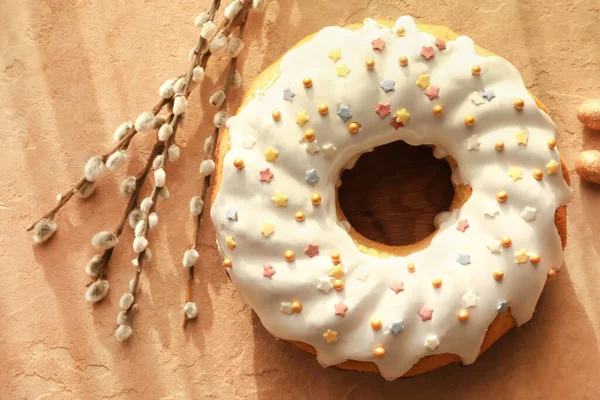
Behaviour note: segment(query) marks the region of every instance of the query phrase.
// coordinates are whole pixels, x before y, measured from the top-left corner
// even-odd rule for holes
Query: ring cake
[[[572,196],[567,172],[556,147],[556,128],[542,105],[528,91],[515,67],[445,28],[417,24],[409,17],[400,17],[396,22],[368,20],[348,28],[328,27],[301,42],[255,80],[238,114],[230,119],[218,145],[217,170],[211,215],[224,265],[241,298],[253,308],[268,331],[315,354],[321,365],[380,372],[387,380],[413,375],[454,362],[473,363],[479,354],[511,328],[529,321],[548,276],[553,277],[562,264],[562,252],[566,239],[566,207]],[[437,230],[430,237],[409,246],[388,246],[368,240],[350,227],[338,205],[336,185],[343,167],[371,149],[397,140],[434,147],[434,155],[450,162],[455,193],[451,210],[436,217]]]

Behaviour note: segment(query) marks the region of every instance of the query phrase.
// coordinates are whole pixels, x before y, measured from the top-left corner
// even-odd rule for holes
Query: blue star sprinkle
[[[236,209],[232,208],[231,208],[227,210],[226,214],[226,218],[230,220],[237,221],[238,219],[238,212]]]
[[[381,80],[380,87],[386,92],[395,91],[395,81],[394,81],[390,79],[384,78],[382,82]]]
[[[497,311],[501,313],[505,312],[507,310],[508,306],[508,302],[506,300],[502,300],[497,307]]]
[[[462,265],[466,265],[471,264],[470,257],[470,255],[468,254],[459,253],[456,261]]]
[[[311,169],[306,171],[305,179],[307,183],[311,184],[315,184],[319,179],[319,177],[315,169]]]
[[[496,97],[495,93],[493,89],[484,88],[481,92],[482,97],[489,101]]]
[[[346,104],[340,104],[337,109],[336,114],[345,122],[351,118],[352,118],[353,114],[350,106]]]
[[[389,332],[394,334],[396,336],[404,330],[403,320],[399,320],[394,322],[393,322],[389,329]]]
[[[283,96],[284,100],[290,101],[290,103],[295,95],[295,92],[290,88],[285,88],[287,89],[283,90]]]

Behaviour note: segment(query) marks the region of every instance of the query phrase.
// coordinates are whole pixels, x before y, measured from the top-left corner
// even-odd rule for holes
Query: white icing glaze
[[[476,360],[486,329],[498,314],[497,307],[505,300],[519,325],[530,319],[550,268],[558,269],[562,262],[561,242],[554,223],[555,210],[570,200],[572,193],[559,171],[538,181],[531,175],[534,168],[544,169],[549,160],[560,162],[558,151],[549,149],[545,141],[555,137],[555,124],[535,104],[515,67],[500,57],[480,57],[475,52],[473,42],[465,36],[446,44],[446,50],[438,51],[431,35],[419,31],[411,17],[401,17],[395,25],[406,29],[404,38],[368,19],[358,32],[331,26],[320,31],[315,38],[283,56],[280,75],[229,122],[230,151],[224,156],[222,182],[211,211],[222,257],[232,258],[234,267],[227,271],[243,299],[256,311],[265,327],[278,338],[305,342],[316,348],[318,361],[326,367],[349,359],[376,363],[382,375],[389,380],[400,377],[424,356],[443,353],[456,353],[466,365]],[[335,205],[335,185],[340,169],[368,149],[401,139],[412,145],[435,144],[435,157],[452,156],[461,168],[452,173],[453,181],[471,185],[473,194],[462,208],[436,218],[440,228],[428,248],[404,258],[381,259],[361,253],[337,219]],[[333,266],[329,253],[340,252],[345,286],[341,292],[331,288],[329,270]],[[439,98],[431,101],[415,83],[420,74],[427,74],[440,91]],[[405,126],[396,131],[389,123],[396,110],[406,108],[411,115]],[[516,264],[515,253],[522,249],[541,255],[539,264]],[[351,105],[353,117],[345,123],[335,113],[340,103]],[[391,104],[392,115],[381,118],[374,110],[380,102]],[[279,191],[287,196],[287,207],[275,207],[272,198]],[[379,87],[383,78],[395,80],[395,91],[385,92]],[[276,162],[266,162],[264,152],[271,146],[279,152]],[[436,57],[426,60],[420,55],[422,46],[433,46]],[[312,185],[305,181],[306,171],[315,168],[320,179]],[[296,123],[296,113],[305,109],[310,120],[302,127]],[[422,321],[418,313],[425,306],[434,310],[432,320]],[[380,37],[387,42],[383,51],[374,51],[370,41]],[[320,254],[309,258],[304,252],[308,244],[318,244]],[[304,130],[314,128],[317,140],[310,143],[302,140]],[[509,199],[493,208],[497,191],[506,190]],[[514,181],[507,174],[514,165],[523,171],[522,179]],[[259,181],[259,172],[268,167],[274,175],[270,182]],[[275,232],[267,237],[260,232],[264,222],[274,223]],[[519,145],[514,135],[523,129],[528,135],[527,145]],[[346,78],[338,76],[335,69],[343,63],[352,70]],[[337,342],[328,343],[322,335],[329,330],[339,333]],[[332,47],[341,49],[341,59],[335,62],[327,56]],[[348,125],[353,120],[362,124],[358,134],[349,134]],[[463,323],[456,317],[469,303],[469,320]],[[348,308],[343,316],[335,315],[334,305],[343,302]],[[496,97],[489,101],[480,95],[483,88],[493,89]],[[329,105],[329,114],[321,117],[316,108],[321,102]],[[463,265],[457,262],[458,253],[469,254],[471,264]],[[495,268],[502,268],[505,275],[500,283],[491,276]],[[322,195],[321,205],[313,206],[309,198],[313,192]],[[525,108],[518,112],[512,104],[515,98],[524,98]],[[404,290],[396,293],[388,287],[394,281],[403,282]],[[501,247],[499,240],[505,235],[513,239],[511,248]],[[369,323],[372,318],[380,318],[383,328],[375,331]],[[231,207],[239,212],[237,222],[225,217]],[[444,116],[433,116],[432,106],[443,105]],[[286,87],[296,92],[290,102],[282,97]],[[400,320],[404,330],[395,335],[389,329]],[[233,159],[240,157],[245,161],[244,169],[235,169]],[[387,351],[383,358],[376,357],[373,350],[380,345]],[[475,126],[464,126],[467,114],[476,116]],[[463,232],[456,228],[459,220],[468,220],[469,227]],[[364,63],[368,58],[377,62],[374,71],[367,70]],[[293,263],[283,259],[285,250],[295,251]],[[498,139],[505,142],[504,152],[495,151],[494,144]],[[479,77],[472,76],[471,67],[476,64],[483,68]],[[300,223],[293,219],[296,212],[303,211],[307,219]],[[263,275],[265,265],[271,265],[276,273],[270,277]],[[409,58],[408,66],[400,67],[397,58],[403,55]],[[225,245],[228,235],[235,237],[235,250]],[[441,277],[443,286],[434,290],[431,279]],[[294,300],[302,303],[302,312],[291,312]],[[303,88],[302,78],[312,77],[313,87]],[[277,122],[270,116],[273,110],[281,110],[282,118]],[[414,262],[417,271],[409,273],[405,265]]]

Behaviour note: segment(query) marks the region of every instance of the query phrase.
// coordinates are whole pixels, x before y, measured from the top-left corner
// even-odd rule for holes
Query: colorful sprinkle
[[[338,333],[329,329],[322,335],[326,342],[328,343],[332,343],[337,341],[338,339]]]
[[[278,191],[277,191],[275,195],[272,197],[272,201],[273,201],[276,207],[286,207],[288,198],[287,196]]]
[[[508,307],[508,303],[505,299],[498,304],[497,308],[496,308],[498,312],[502,313],[506,311]]]
[[[552,175],[557,173],[558,171],[559,163],[558,163],[554,160],[552,160],[546,164],[546,168],[549,175]]]
[[[262,227],[261,229],[261,233],[267,238],[275,232],[275,227],[273,223],[265,222]]]
[[[433,351],[434,350],[439,346],[440,342],[437,336],[433,335],[430,335],[426,337],[426,340],[424,346],[428,348]]]
[[[505,146],[503,141],[496,141],[495,144],[495,149],[498,151],[503,151]]]
[[[466,309],[459,311],[458,317],[459,321],[464,322],[468,320],[469,318],[469,314],[467,310]]]
[[[294,251],[290,250],[286,250],[284,254],[284,257],[286,261],[290,262],[294,261],[295,257],[295,255]]]
[[[318,283],[317,288],[325,293],[329,293],[329,292],[333,287],[333,285],[330,278],[320,278]]]
[[[398,58],[398,62],[400,66],[405,67],[408,65],[408,58],[405,56],[401,56]]]
[[[472,103],[476,106],[479,106],[485,104],[486,102],[483,98],[480,92],[474,92],[470,95],[470,99]]]
[[[305,254],[311,258],[317,255],[319,255],[319,246],[314,244],[311,244],[309,243],[304,251]]]
[[[424,90],[429,86],[430,86],[430,79],[428,74],[420,74],[416,82],[416,85],[420,87],[420,88]]]
[[[280,121],[282,116],[281,111],[277,110],[274,110],[272,113],[272,117],[274,121]]]
[[[423,57],[427,60],[428,60],[434,57],[435,55],[434,48],[431,46],[422,46],[420,54]]]
[[[280,309],[282,313],[289,315],[293,314],[292,305],[292,303],[290,302],[281,302]]]
[[[333,281],[333,286],[336,291],[340,291],[344,289],[345,284],[344,283],[341,279],[337,279]]]
[[[380,87],[386,92],[395,91],[395,81],[387,78],[384,78],[380,83]]]
[[[350,106],[346,104],[340,104],[337,109],[336,113],[338,117],[342,119],[345,122],[349,120],[353,115],[352,110]]]
[[[493,98],[495,98],[496,97],[495,92],[493,89],[487,88],[485,88],[481,90],[481,97],[485,99],[489,102],[491,102]]]
[[[518,144],[526,146],[528,141],[528,135],[523,131],[521,131],[516,134],[516,139]]]
[[[500,241],[493,238],[490,238],[487,243],[486,245],[488,249],[492,254],[496,254],[501,252],[501,243]]]
[[[273,275],[277,272],[276,271],[272,265],[265,265],[263,268],[263,276],[267,278],[272,279]]]
[[[481,67],[478,65],[473,65],[471,69],[471,72],[473,76],[476,76],[480,75],[481,71]]]
[[[235,250],[236,246],[236,244],[235,240],[233,236],[227,236],[226,239],[226,246],[231,250]]]
[[[553,150],[556,146],[556,140],[552,138],[551,138],[547,140],[547,145],[549,149]]]
[[[245,164],[242,158],[235,158],[233,162],[234,167],[238,168],[236,169],[241,169],[243,168]]]
[[[402,37],[405,36],[406,31],[405,28],[401,27],[398,27],[395,32],[398,37]]]
[[[404,283],[401,281],[393,280],[389,287],[395,294],[397,294],[402,291],[404,291]]]
[[[438,39],[435,40],[435,45],[438,49],[438,50],[442,51],[446,49],[446,44],[443,40],[438,38]]]
[[[388,103],[379,103],[375,110],[376,113],[382,118],[383,118],[388,115],[391,114],[390,108],[390,104]]]
[[[509,171],[508,175],[513,181],[517,181],[521,179],[522,179],[522,171],[520,168],[516,167],[511,167]]]
[[[256,142],[256,139],[252,136],[247,136],[243,138],[242,144],[245,149],[252,149],[254,146]]]
[[[380,37],[371,42],[372,44],[372,48],[373,50],[382,51],[384,48],[386,44],[386,42]]]
[[[342,58],[341,53],[341,49],[339,48],[334,48],[329,51],[328,56],[333,62],[336,62]]]
[[[519,252],[515,253],[515,259],[517,264],[523,264],[528,262],[530,258],[530,257],[526,250],[525,249],[521,249]]]
[[[479,297],[472,292],[467,292],[462,298],[463,303],[464,303],[467,308],[475,307],[478,305]]]
[[[343,302],[339,302],[341,303],[334,304],[334,307],[335,311],[334,315],[339,315],[343,317],[348,309],[348,305],[347,307]]]
[[[237,221],[238,219],[238,212],[236,209],[232,208],[229,208],[226,213],[226,217],[228,220]]]
[[[423,306],[418,312],[418,314],[422,320],[423,321],[431,320],[432,319],[432,315],[434,310],[427,307],[428,306]]]
[[[264,154],[266,162],[272,162],[272,163],[276,162],[279,152],[274,148],[270,146]]]
[[[315,184],[319,179],[319,177],[315,169],[309,169],[311,170],[307,170],[305,174],[305,179],[307,183],[311,184]]]
[[[266,170],[261,170],[259,173],[259,178],[261,182],[270,182],[274,175],[270,170],[269,168],[264,169]]]
[[[334,157],[337,151],[337,148],[330,143],[326,143],[328,144],[323,145],[322,149],[324,153],[325,157],[330,158],[330,159]]]
[[[229,258],[225,258],[223,261],[223,266],[228,269],[233,267],[232,260]]]
[[[318,145],[318,141],[316,140],[315,140],[305,143],[304,148],[305,146],[305,151],[309,153],[311,155],[313,155],[319,152],[320,150],[319,146]]]
[[[457,258],[456,262],[464,266],[467,265],[471,264],[470,257],[470,255],[465,253],[459,253]]]
[[[443,283],[441,278],[437,277],[432,279],[432,284],[433,288],[437,288],[435,289],[442,287],[442,283]]]
[[[295,213],[295,217],[296,221],[300,222],[304,221],[305,217],[304,213],[301,211],[299,211]]]
[[[469,115],[464,118],[464,122],[466,126],[473,126],[475,123],[475,117],[471,115]]]
[[[464,231],[470,226],[467,219],[462,220],[458,221],[456,229],[462,232],[466,232]]]
[[[504,272],[502,269],[498,268],[493,271],[493,276],[496,281],[502,281],[504,277]]]
[[[291,102],[294,96],[295,96],[295,92],[290,88],[287,88],[283,90],[283,99]]]
[[[296,123],[301,126],[304,126],[309,120],[310,119],[307,114],[306,110],[301,110],[300,112],[299,110],[296,116]]]
[[[526,206],[520,214],[521,217],[527,222],[532,222],[536,217],[536,212],[537,212],[536,208],[530,207],[531,206]]]
[[[303,80],[303,85],[305,88],[309,88],[312,87],[313,83],[312,79],[309,77],[305,77]]]
[[[312,204],[314,205],[318,205],[320,204],[322,199],[321,195],[317,193],[312,193],[310,199]]]
[[[324,116],[328,114],[329,109],[327,105],[328,104],[321,104],[318,106],[318,110],[319,114]]]
[[[394,321],[390,326],[388,332],[393,333],[395,337],[396,336],[404,330],[403,320],[396,320],[398,321]]]
[[[496,202],[488,202],[484,207],[484,215],[493,218],[500,213],[500,209],[498,203]]]
[[[374,60],[370,59],[369,59],[365,61],[365,65],[367,69],[371,71],[372,70],[374,69],[376,64]]]
[[[525,104],[523,99],[519,98],[518,98],[514,100],[514,107],[519,111],[523,110]]]
[[[401,108],[403,109],[396,111],[395,117],[396,121],[405,125],[408,120],[410,117],[410,115],[405,108]]]
[[[503,191],[499,191],[496,196],[498,202],[503,203],[507,200],[508,196],[507,192]]]
[[[397,130],[402,127],[404,126],[404,124],[400,122],[397,121],[395,117],[393,117],[390,122],[391,123],[389,124],[393,126],[395,130]]]
[[[360,124],[354,121],[355,122],[351,122],[348,126],[348,129],[350,133],[355,134],[359,132],[360,128]]]
[[[341,264],[338,264],[331,267],[329,272],[329,276],[337,279],[341,279],[341,278],[345,273]]]
[[[437,98],[439,98],[439,94],[440,88],[435,86],[429,86],[424,92],[424,94],[428,97],[430,101],[432,101]]]
[[[361,281],[364,282],[366,281],[370,274],[368,272],[365,268],[362,268],[357,271],[355,271],[355,275],[356,279]]]
[[[295,313],[299,313],[302,309],[303,308],[302,303],[298,301],[295,301],[291,303],[291,307],[293,312]]]
[[[481,143],[481,142],[477,136],[471,136],[467,141],[467,147],[469,151],[478,150],[479,150]]]
[[[337,76],[342,77],[347,77],[351,71],[351,70],[347,65],[343,64],[342,64],[338,66],[337,66],[336,70],[337,72]]]

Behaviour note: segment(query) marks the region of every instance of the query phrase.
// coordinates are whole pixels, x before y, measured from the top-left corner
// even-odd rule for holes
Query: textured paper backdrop
[[[597,398],[600,388],[600,187],[583,183],[573,174],[575,197],[569,209],[569,240],[565,262],[558,279],[545,289],[532,322],[510,333],[470,367],[452,366],[415,378],[388,382],[376,375],[321,368],[312,356],[268,334],[248,307],[244,306],[221,268],[215,248],[213,228],[207,223],[201,234],[201,263],[193,291],[200,308],[200,318],[183,331],[180,326],[185,277],[180,261],[192,229],[186,206],[200,183],[197,168],[203,156],[201,144],[210,131],[213,111],[204,106],[227,60],[211,60],[205,86],[191,96],[189,117],[179,137],[183,158],[168,169],[172,199],[158,207],[161,222],[150,238],[155,257],[145,270],[132,342],[120,346],[113,337],[119,298],[132,274],[129,229],[123,236],[110,270],[111,294],[95,308],[84,302],[85,264],[93,252],[88,240],[95,231],[115,226],[125,202],[117,195],[119,179],[140,167],[140,155],[148,155],[153,137],[136,137],[131,148],[135,160],[116,175],[104,174],[96,194],[83,205],[76,199],[58,214],[59,231],[48,246],[34,247],[25,226],[54,203],[56,195],[78,179],[87,158],[109,148],[113,128],[154,104],[158,87],[166,78],[185,71],[188,52],[198,37],[192,18],[211,1],[121,0],[0,0],[0,136],[3,144],[0,173],[0,398],[100,399],[105,397],[138,399],[179,398],[242,398],[275,399],[335,398],[556,399]],[[240,57],[245,85],[301,38],[325,26],[362,21],[366,17],[389,17],[410,14],[423,22],[446,25],[514,63],[520,69],[529,88],[551,109],[560,130],[559,146],[571,169],[579,150],[600,147],[600,133],[584,131],[575,116],[577,106],[588,97],[600,97],[600,5],[597,0],[420,1],[285,0],[270,3],[266,13],[252,15],[247,32],[247,48]],[[231,107],[238,105],[243,89],[234,94]]]

